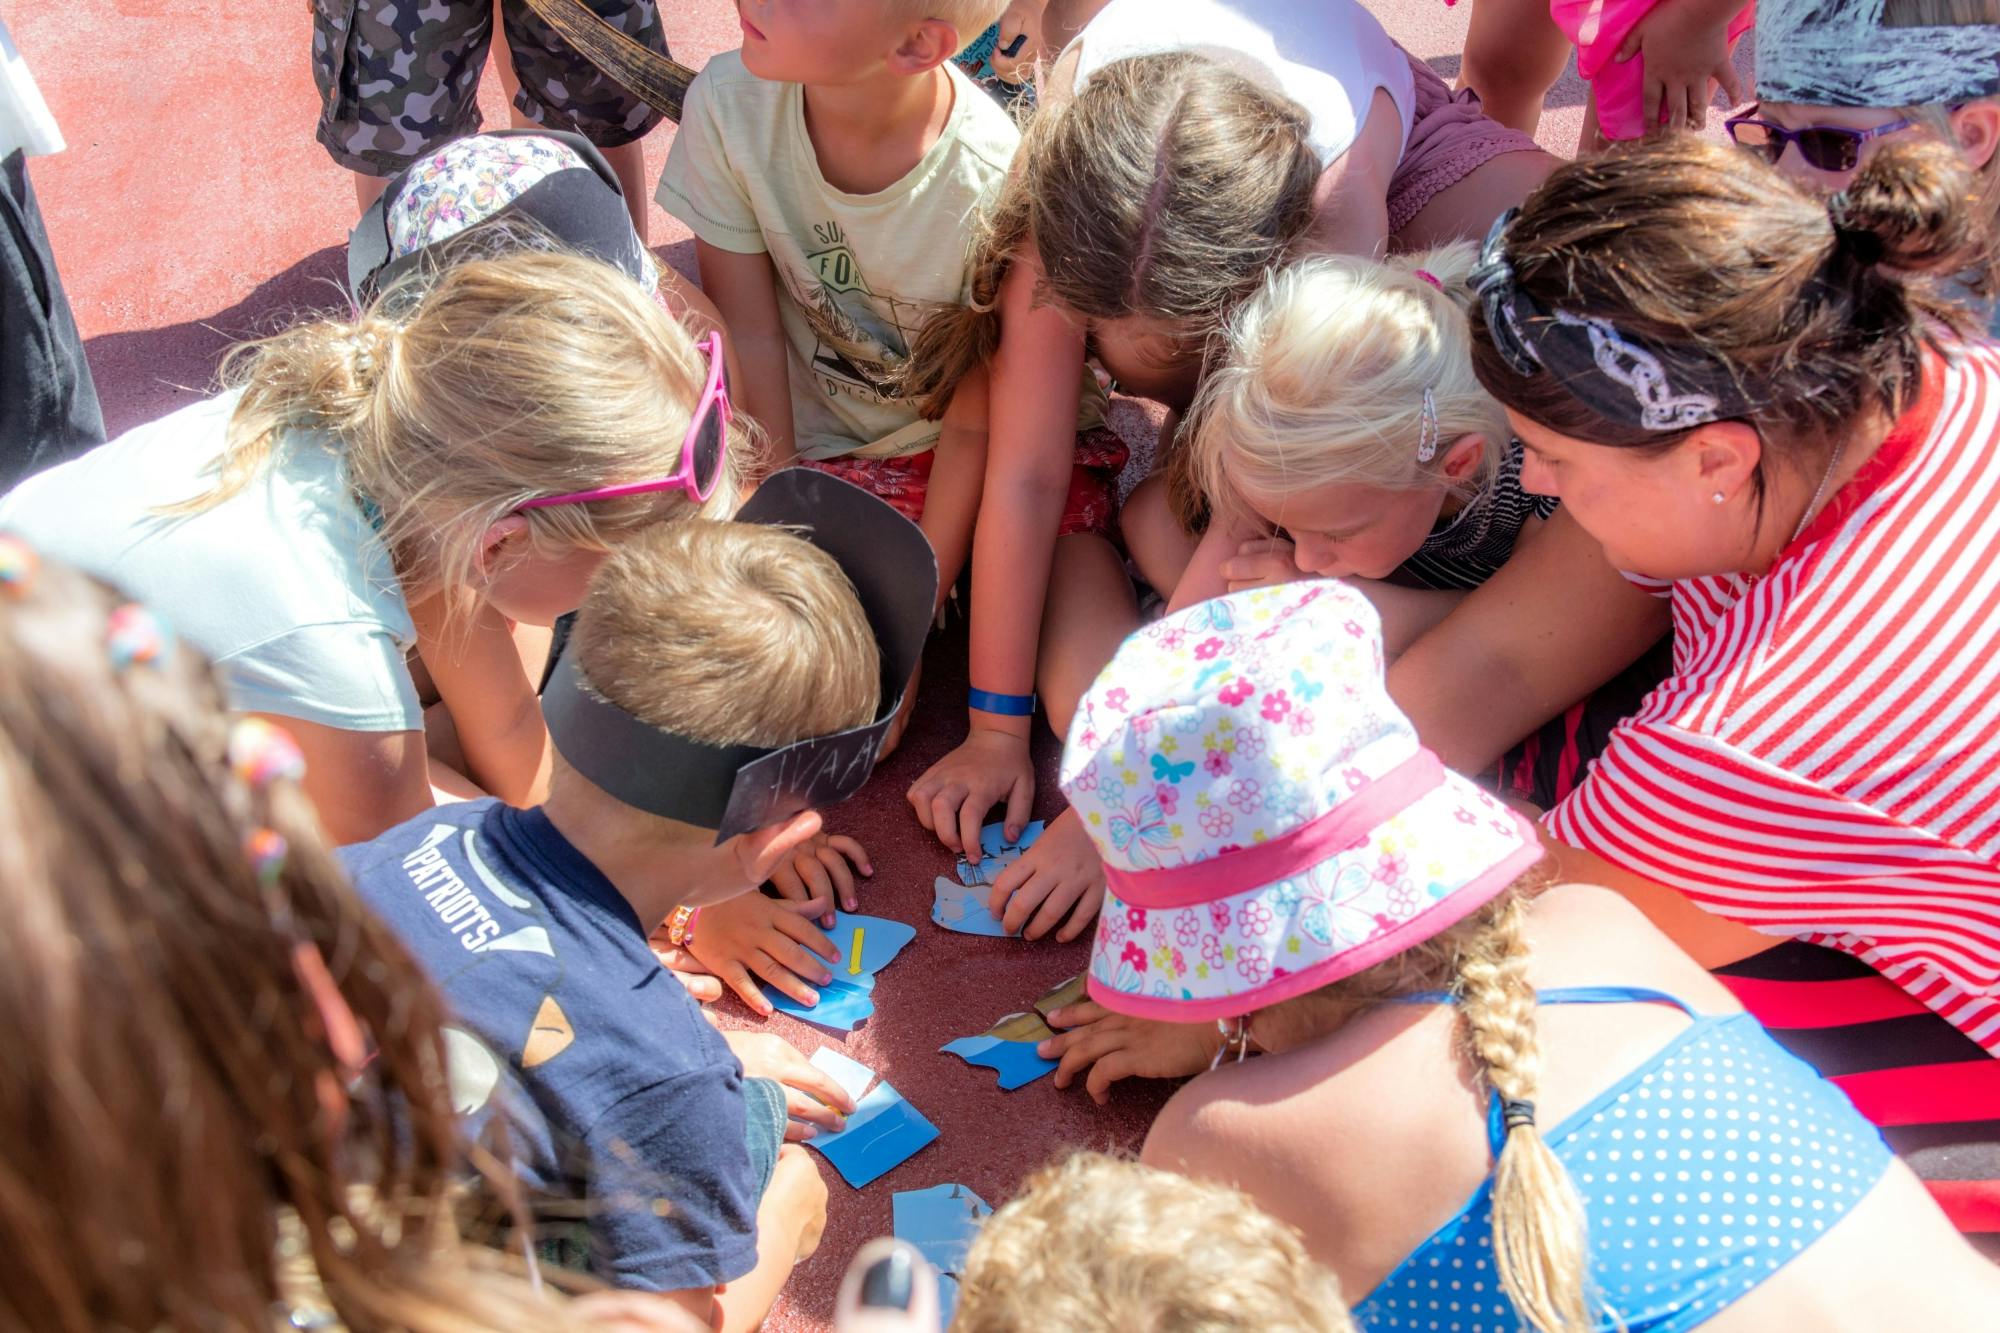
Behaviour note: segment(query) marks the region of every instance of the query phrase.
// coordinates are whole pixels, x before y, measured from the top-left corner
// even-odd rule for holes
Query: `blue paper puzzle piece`
[[[888,964],[916,935],[915,927],[901,922],[874,916],[836,912],[834,926],[826,932],[841,954],[841,962],[830,965],[838,981],[851,982],[862,976],[870,977]]]
[[[1003,824],[998,822],[986,825],[981,831],[981,845],[983,853],[992,856],[1008,850],[1024,850],[1035,842],[1044,830],[1044,822],[1037,820],[1027,824],[1018,840],[1011,844],[1006,841]]]
[[[941,1272],[938,1276],[938,1285],[940,1320],[940,1330],[948,1330],[951,1326],[960,1297],[960,1284],[958,1276]]]
[[[832,983],[816,987],[820,998],[816,1006],[805,1006],[765,982],[759,982],[760,987],[775,1009],[810,1022],[839,1031],[848,1031],[873,1014],[872,992],[875,980],[873,975],[865,973],[848,980],[837,975]]]
[[[991,1068],[999,1074],[998,1086],[1003,1090],[1014,1090],[1055,1070],[1060,1062],[1041,1057],[1037,1052],[1035,1042],[1011,1041],[986,1035],[959,1038],[941,1047],[942,1051],[953,1053],[970,1064]]]
[[[935,882],[935,895],[932,917],[933,922],[954,932],[1005,938],[1010,934],[1001,922],[992,917],[988,909],[986,890],[979,888],[970,888],[945,877],[938,877]]]
[[[1004,869],[1017,861],[1024,850],[1035,842],[1044,830],[1042,821],[1033,821],[1025,827],[1021,838],[1013,844],[1005,842],[1003,825],[998,823],[985,826],[981,835],[982,861],[976,866],[961,858],[957,863],[957,874],[962,883],[969,886],[990,886]]]
[[[805,1142],[822,1153],[853,1188],[862,1188],[915,1154],[938,1137],[938,1130],[885,1080],[864,1097],[842,1131],[829,1135],[817,1135]]]
[[[982,1220],[992,1214],[992,1208],[977,1193],[961,1185],[948,1183],[917,1191],[898,1191],[892,1199],[894,1236],[915,1246],[940,1273],[963,1273],[966,1254]]]

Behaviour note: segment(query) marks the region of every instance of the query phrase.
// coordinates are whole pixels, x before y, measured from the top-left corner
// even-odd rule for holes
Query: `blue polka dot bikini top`
[[[1656,1054],[1544,1135],[1585,1202],[1598,1331],[1674,1333],[1695,1328],[1759,1285],[1841,1219],[1881,1178],[1892,1157],[1878,1133],[1838,1090],[1776,1044],[1748,1014],[1701,1015],[1669,993],[1622,987],[1585,987],[1541,991],[1540,1004],[1664,1003],[1679,1007],[1695,1020]],[[1525,1326],[1500,1284],[1492,1259],[1493,1222],[1490,1177],[1454,1217],[1400,1263],[1353,1311],[1366,1333],[1516,1333]],[[1497,1157],[1505,1134],[1497,1096],[1489,1112],[1489,1141]],[[1442,992],[1401,997],[1406,1003],[1451,1003]]]

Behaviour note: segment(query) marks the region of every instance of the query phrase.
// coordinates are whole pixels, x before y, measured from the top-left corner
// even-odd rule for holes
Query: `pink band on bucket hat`
[[[1444,782],[1445,769],[1434,753],[1422,749],[1324,814],[1280,836],[1245,847],[1224,850],[1212,857],[1186,865],[1140,869],[1106,868],[1107,885],[1124,902],[1146,908],[1169,908],[1204,903],[1238,892],[1246,885],[1271,884],[1306,872],[1314,866],[1371,838],[1377,825]]]

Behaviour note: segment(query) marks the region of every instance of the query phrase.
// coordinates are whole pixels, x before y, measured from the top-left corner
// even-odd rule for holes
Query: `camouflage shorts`
[[[340,165],[371,175],[391,175],[437,144],[475,132],[481,126],[476,89],[492,37],[495,0],[312,0],[314,24],[312,63],[323,106],[316,137]],[[535,124],[576,131],[603,148],[636,141],[660,121],[660,114],[610,79],[539,19],[523,0],[500,0],[506,40],[521,85],[514,106]],[[587,0],[591,9],[629,36],[665,55],[667,48],[657,0]]]

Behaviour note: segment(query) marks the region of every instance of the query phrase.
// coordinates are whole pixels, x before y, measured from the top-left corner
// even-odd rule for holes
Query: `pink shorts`
[[[1117,433],[1103,426],[1078,433],[1071,479],[1057,536],[1089,533],[1113,538],[1118,505],[1117,480],[1129,457],[1129,447]],[[885,500],[914,523],[922,518],[934,451],[883,459],[849,457],[807,461],[806,465],[846,480]]]
[[[1392,235],[1408,224],[1436,195],[1466,178],[1473,170],[1493,159],[1509,153],[1541,150],[1533,137],[1500,124],[1484,114],[1476,94],[1468,90],[1455,93],[1425,61],[1408,56],[1416,86],[1413,126],[1401,160],[1392,176],[1387,193],[1388,227]]]

